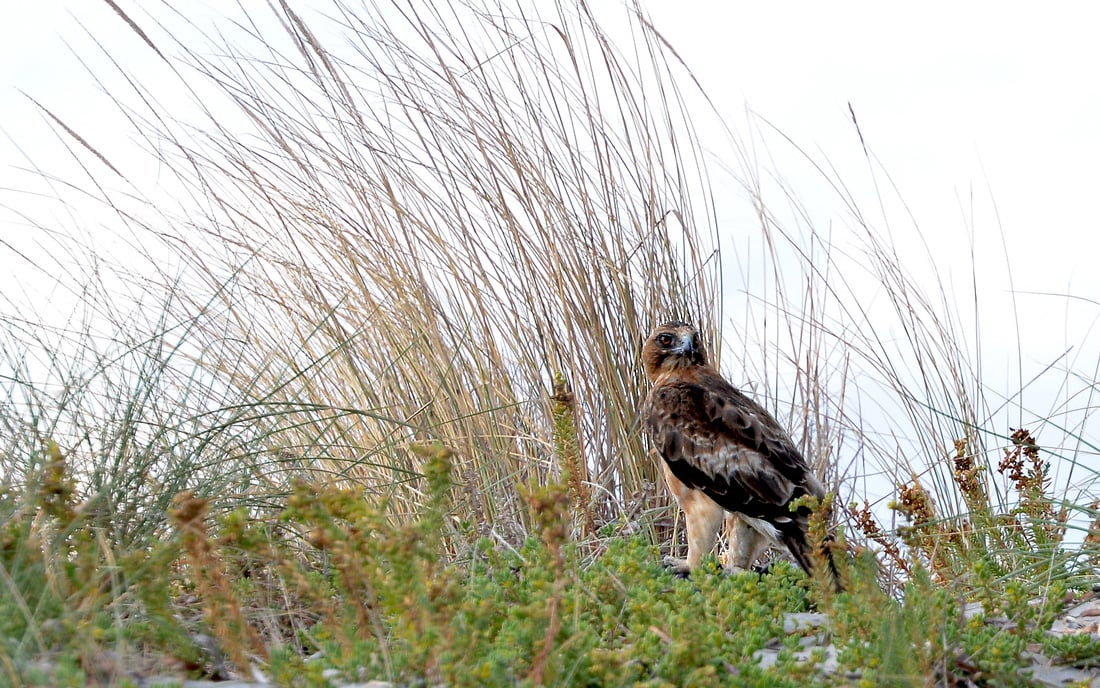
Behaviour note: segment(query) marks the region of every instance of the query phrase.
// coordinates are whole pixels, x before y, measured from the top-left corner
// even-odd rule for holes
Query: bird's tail
[[[835,540],[830,534],[820,544],[819,557],[814,557],[804,531],[800,528],[780,531],[781,539],[799,565],[809,576],[813,576],[816,568],[815,559],[824,562],[827,575],[831,578],[835,592],[844,591],[839,570],[833,555]]]

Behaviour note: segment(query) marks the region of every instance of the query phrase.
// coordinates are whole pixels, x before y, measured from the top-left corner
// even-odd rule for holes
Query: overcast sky
[[[1093,200],[1100,185],[1100,41],[1095,39],[1100,13],[1085,3],[950,3],[766,3],[757,2],[657,3],[650,6],[655,19],[723,108],[734,116],[748,105],[803,146],[820,149],[842,165],[860,157],[846,106],[851,102],[867,140],[928,233],[951,235],[965,229],[966,219],[955,198],[975,195],[995,199],[1010,249],[1028,266],[1029,288],[1074,289],[1083,295],[1096,295],[1095,236],[1100,228]],[[996,219],[987,215],[974,218],[979,231],[996,232]]]

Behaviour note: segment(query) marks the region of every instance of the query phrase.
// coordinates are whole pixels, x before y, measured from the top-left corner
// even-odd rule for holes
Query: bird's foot
[[[691,567],[688,563],[686,559],[677,558],[670,556],[665,556],[663,559],[663,565],[674,574],[680,577],[688,577],[691,571]]]
[[[750,570],[760,576],[767,575],[771,573],[772,563],[774,562],[769,561],[763,564],[753,565]]]

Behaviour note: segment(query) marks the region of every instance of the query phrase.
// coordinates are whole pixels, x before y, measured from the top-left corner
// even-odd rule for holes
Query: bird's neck
[[[656,386],[670,381],[699,383],[709,379],[722,379],[716,370],[707,365],[697,363],[687,360],[676,360],[665,363],[653,379],[653,384]]]

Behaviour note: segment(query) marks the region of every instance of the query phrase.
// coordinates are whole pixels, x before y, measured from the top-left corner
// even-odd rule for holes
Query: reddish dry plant
[[[975,465],[974,456],[969,450],[969,445],[966,439],[957,439],[954,444],[955,454],[953,463],[954,469],[953,476],[964,498],[973,509],[975,505],[982,505],[986,504],[985,493],[979,475],[979,468]]]
[[[998,470],[1009,477],[1022,497],[1029,498],[1043,495],[1047,486],[1046,467],[1039,455],[1039,447],[1030,432],[1025,429],[1014,429],[1010,437],[1014,447],[1004,449],[1005,456],[998,466]]]
[[[1027,429],[1013,429],[1011,437],[1013,447],[1004,449],[1004,457],[998,466],[998,470],[1012,481],[1020,497],[1019,511],[1030,517],[1040,525],[1048,538],[1059,540],[1064,533],[1064,526],[1068,513],[1064,508],[1056,515],[1052,501],[1047,496],[1049,486],[1048,465],[1040,456],[1040,448],[1035,439]]]
[[[1094,518],[1090,525],[1085,539],[1085,543],[1094,546],[1100,547],[1100,501],[1094,501],[1089,505],[1089,509],[1095,514]]]
[[[961,529],[948,529],[942,524],[936,524],[935,506],[931,496],[915,476],[912,483],[899,485],[899,501],[891,506],[911,522],[910,526],[898,529],[904,543],[925,557],[932,573],[940,579],[949,576],[952,569],[946,545],[961,546]]]
[[[249,653],[266,660],[267,652],[256,631],[247,621],[221,561],[211,540],[205,523],[208,511],[208,502],[188,490],[178,494],[173,500],[170,515],[171,521],[181,534],[183,547],[193,572],[193,579],[203,605],[204,613],[214,635],[241,672],[250,667]]]
[[[899,501],[894,503],[893,508],[903,514],[907,519],[911,521],[913,530],[923,529],[935,519],[935,509],[931,496],[920,483],[918,479],[914,478],[912,483],[899,485]]]
[[[1088,528],[1083,544],[1083,548],[1087,553],[1093,566],[1100,566],[1100,501],[1095,501],[1088,505],[1094,516]]]
[[[593,515],[590,507],[591,497],[588,487],[587,465],[583,455],[583,447],[578,430],[578,410],[575,396],[563,376],[559,372],[555,377],[551,397],[554,428],[553,435],[554,445],[562,473],[576,508],[580,510],[582,534],[587,534],[595,530]]]
[[[908,563],[904,558],[895,540],[891,537],[879,526],[872,513],[868,503],[864,502],[863,507],[856,507],[853,503],[852,508],[856,526],[868,539],[880,545],[884,553],[906,576],[910,576],[911,570]]]

